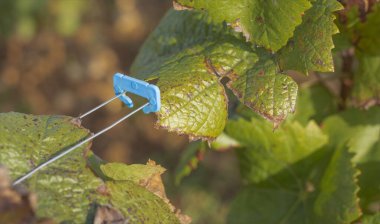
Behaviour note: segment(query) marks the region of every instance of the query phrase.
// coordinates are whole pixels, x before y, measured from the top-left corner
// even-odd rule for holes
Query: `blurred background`
[[[14,111],[35,114],[61,114],[75,117],[113,96],[112,75],[117,72],[128,74],[129,68],[141,45],[173,3],[169,0],[0,0],[0,112]],[[193,223],[223,223],[228,210],[228,205],[239,187],[239,173],[235,155],[230,151],[218,152],[205,150],[196,156],[204,158],[197,170],[178,185],[174,185],[175,173],[181,157],[189,142],[187,137],[168,133],[164,130],[154,129],[155,116],[139,114],[93,141],[92,150],[107,161],[117,161],[129,163],[145,163],[149,157],[168,169],[164,177],[168,196],[174,204],[193,218]],[[128,111],[120,102],[115,102],[84,120],[83,125],[94,133],[117,119]]]

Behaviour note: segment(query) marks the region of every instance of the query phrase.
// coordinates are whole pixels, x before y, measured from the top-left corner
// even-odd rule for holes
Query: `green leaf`
[[[240,147],[239,142],[237,142],[237,141],[226,134],[224,133],[223,133],[217,137],[210,145],[211,149],[218,151],[222,151],[227,150],[233,148]]]
[[[250,62],[258,59],[249,47],[231,35],[227,35],[226,39],[219,44],[215,44],[222,36],[217,34],[228,32],[222,27],[211,24],[204,15],[198,13],[169,11],[159,26],[152,34],[144,45],[131,70],[140,78],[153,79],[159,78],[157,84],[161,91],[162,106],[158,116],[157,125],[182,134],[187,134],[193,139],[214,139],[223,131],[227,117],[227,99],[224,88],[220,82],[220,78],[210,67],[209,61],[214,62],[218,69],[224,69],[228,70],[235,69],[241,70]],[[188,36],[195,35],[194,39]]]
[[[8,167],[12,178],[14,179],[24,174],[59,151],[75,143],[89,135],[88,131],[80,127],[74,123],[72,118],[63,116],[35,116],[16,113],[0,114],[0,163]],[[90,144],[86,144],[70,154],[70,159],[62,159],[41,170],[27,181],[27,187],[38,195],[38,204],[37,215],[41,217],[53,217],[58,221],[64,221],[76,223],[85,223],[87,212],[92,202],[96,202],[97,198],[95,193],[96,189],[102,182],[100,179],[94,177],[90,170],[86,168],[86,164],[83,152]]]
[[[321,180],[320,179],[318,194],[315,199],[313,209],[314,213],[315,212],[317,223],[350,223],[355,220],[361,215],[361,211],[359,207],[359,199],[357,195],[359,188],[356,182],[356,179],[359,174],[359,172],[354,166],[352,162],[352,154],[348,152],[347,148],[338,146],[338,147],[332,155],[328,165],[325,169]]]
[[[373,106],[375,104],[380,104],[380,55],[376,56],[365,54],[358,53],[357,55],[359,62],[359,67],[357,71],[354,75],[354,85],[352,91],[352,96],[355,103],[362,106],[367,107]]]
[[[168,203],[160,176],[164,169],[150,161],[147,165],[134,164],[129,166],[120,163],[112,164],[106,164],[90,152],[88,143],[70,154],[70,159],[63,158],[51,164],[40,171],[25,182],[29,189],[37,194],[38,200],[37,217],[52,217],[59,222],[76,223],[92,223],[94,205],[104,204],[111,205],[115,209],[120,211],[126,220],[134,220],[134,223],[145,223],[149,221],[157,224],[163,220],[169,223],[178,223],[184,220],[188,220],[188,217],[178,214],[172,205]],[[0,117],[0,164],[6,165],[10,170],[11,176],[14,180],[58,152],[76,143],[89,135],[89,132],[78,124],[78,120],[64,116],[36,116],[17,113],[2,113]],[[89,163],[94,169],[95,173],[104,179],[99,178],[87,167],[86,162],[89,153]]]
[[[295,112],[295,114],[288,119],[296,120],[305,126],[311,119],[319,123],[323,121],[326,117],[338,111],[338,102],[336,98],[331,94],[327,88],[322,85],[317,85],[309,86],[300,88],[298,95]]]
[[[327,143],[327,136],[323,134],[319,128],[314,122],[310,122],[305,128],[297,122],[291,123],[286,123],[273,132],[273,126],[268,122],[262,119],[253,118],[251,122],[241,119],[237,121],[230,121],[226,128],[226,133],[239,142],[241,147],[236,151],[240,160],[240,168],[243,179],[249,183],[256,183],[264,180],[285,169],[291,164],[298,162],[312,154]]]
[[[380,223],[380,213],[376,213],[375,215],[368,216],[364,216],[364,218],[362,220],[362,224],[376,224]]]
[[[298,87],[295,81],[290,77],[279,72],[275,62],[271,59],[264,59],[259,61],[243,75],[237,77],[231,80],[227,85],[242,102],[249,107],[269,120],[274,121],[276,125],[286,118],[286,116],[294,111]]]
[[[336,115],[328,117],[322,124],[324,132],[330,136],[330,144],[338,145],[346,142],[350,152],[356,153],[353,159],[354,163],[363,163],[373,161],[380,161],[380,151],[378,147],[380,139],[380,107],[374,107],[367,111],[355,109],[350,109]]]
[[[104,175],[113,180],[106,182],[106,189],[108,201],[109,203],[120,210],[127,220],[133,223],[178,223],[187,224],[192,220],[187,216],[182,214],[178,211],[170,203],[166,196],[165,190],[162,181],[161,175],[165,170],[164,168],[158,165],[153,161],[149,160],[146,165],[140,164],[135,164],[129,165],[118,163],[100,164],[100,168]]]
[[[359,181],[359,185],[360,189],[359,193],[360,201],[360,207],[363,209],[364,213],[372,213],[378,210],[377,207],[379,203],[380,193],[380,177],[379,179],[380,161],[369,161],[371,162],[362,163],[358,164],[358,167],[361,172],[361,174],[358,179]],[[380,151],[380,141],[378,141],[376,147],[374,147],[375,150]]]
[[[374,202],[378,202],[380,195],[380,179],[378,179],[380,167],[380,107],[373,107],[367,111],[363,111],[356,109],[351,109],[326,119],[322,124],[324,132],[330,136],[330,144],[337,145],[344,143],[346,143],[350,152],[356,153],[353,160],[358,166],[362,174],[359,177],[359,182],[360,190],[359,194],[361,207],[366,211],[371,211],[370,205]]]
[[[286,44],[289,38],[292,37],[296,26],[300,24],[303,13],[311,6],[308,0],[285,0],[271,1],[261,0],[257,1],[235,0],[226,0],[222,1],[214,0],[176,0],[180,5],[187,7],[206,10],[210,16],[214,21],[219,22],[227,21],[235,30],[242,31],[246,38],[257,44],[273,51],[276,51]]]
[[[353,179],[357,174],[350,161],[350,154],[343,148],[337,150],[329,160],[329,164],[325,169],[316,171],[322,176],[319,180],[304,182],[305,188],[296,190],[284,187],[279,183],[274,183],[271,187],[249,186],[245,187],[238,195],[233,203],[228,219],[228,223],[301,223],[323,223],[330,224],[350,223],[360,216],[360,211],[357,205],[357,199],[356,194],[358,188]],[[291,165],[288,169],[292,169]]]
[[[306,74],[310,71],[330,72],[334,71],[334,66],[331,51],[334,46],[332,35],[339,33],[338,29],[334,23],[335,16],[334,18],[333,12],[342,9],[342,5],[337,0],[313,0],[313,5],[305,14],[302,19],[302,24],[295,29],[294,36],[280,52],[280,62],[282,69],[289,70],[295,70],[300,71]]]
[[[104,175],[114,180],[119,180],[121,181],[126,180],[131,181],[138,184],[141,180],[149,179],[150,178],[154,175],[158,174],[160,175],[165,172],[164,168],[158,165],[154,165],[148,164],[147,165],[141,164],[134,164],[128,165],[121,163],[106,163],[108,164],[101,165],[100,168]]]
[[[292,123],[286,123],[275,132],[270,133],[270,125],[261,123],[257,118],[250,122],[241,120],[233,122],[227,126],[227,133],[239,140],[243,147],[238,150],[238,156],[241,166],[242,175],[247,185],[238,194],[233,203],[228,219],[228,223],[329,223],[336,224],[352,222],[360,216],[357,194],[358,188],[355,180],[358,174],[351,161],[352,156],[342,144],[334,149],[326,145],[327,138],[314,123],[310,123],[304,128],[296,122]]]
[[[137,76],[142,79],[152,79],[158,77],[152,76],[152,73],[156,73],[162,64],[168,61],[168,57],[180,53],[184,50],[199,47],[201,45],[209,43],[213,43],[228,33],[223,26],[213,24],[208,17],[200,13],[188,12],[177,12],[173,10],[169,10],[156,29],[155,29],[144,43],[131,68],[132,73],[136,73]]]
[[[182,12],[169,11],[160,24],[145,43],[132,67],[132,71],[137,77],[149,80],[156,80],[161,92],[162,106],[158,114],[157,126],[182,134],[187,134],[193,139],[214,139],[221,133],[224,128],[227,118],[227,98],[221,79],[226,78],[230,80],[227,85],[232,89],[239,99],[252,109],[269,119],[277,123],[283,120],[289,112],[293,112],[297,90],[297,85],[291,78],[278,71],[278,66],[272,58],[271,54],[262,49],[253,48],[239,37],[220,24],[213,24],[210,19],[203,14],[198,12],[180,11]]]
[[[145,189],[144,187],[136,185],[136,184],[130,181],[109,181],[106,185],[110,193],[110,201],[113,206],[120,209],[126,218],[127,222],[134,223],[180,223],[178,219],[172,211],[168,204],[161,199],[160,197]]]
[[[210,73],[205,64],[205,58],[201,55],[186,56],[173,63],[167,64],[158,72],[166,74],[161,75],[157,84],[161,89],[162,105],[158,117],[158,125],[171,131],[175,131],[180,133],[189,135],[194,139],[202,138],[207,139],[215,138],[224,128],[227,117],[227,98],[224,89],[217,76]]]

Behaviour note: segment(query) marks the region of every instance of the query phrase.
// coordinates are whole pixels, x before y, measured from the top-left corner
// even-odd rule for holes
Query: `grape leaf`
[[[294,29],[300,24],[303,13],[311,6],[308,0],[285,0],[271,1],[261,0],[257,1],[235,0],[226,0],[222,1],[214,0],[176,0],[175,2],[187,8],[202,9],[207,11],[210,16],[214,21],[219,22],[227,21],[236,30],[242,31],[246,38],[257,44],[273,51],[276,51],[286,44],[289,38],[293,36]]]
[[[329,135],[331,144],[338,145],[347,142],[349,151],[355,153],[353,160],[356,163],[363,163],[373,161],[380,161],[380,151],[377,142],[380,142],[380,107],[374,107],[367,111],[363,111],[356,109],[350,109],[336,115],[328,117],[322,124],[324,132]]]
[[[169,10],[158,26],[147,39],[140,50],[131,68],[132,73],[136,73],[137,76],[142,79],[152,79],[159,78],[151,75],[156,72],[162,64],[168,61],[168,57],[180,53],[184,50],[193,48],[206,43],[214,43],[214,42],[228,33],[223,26],[213,24],[209,18],[203,14],[191,12],[177,12],[173,10]]]
[[[356,53],[359,61],[359,67],[354,76],[354,84],[352,92],[352,96],[355,104],[361,106],[368,107],[372,106],[376,104],[380,104],[380,55],[376,56],[368,55],[369,54]]]
[[[350,161],[350,154],[343,148],[336,151],[330,160],[328,166],[322,171],[317,171],[323,173],[322,177],[314,183],[306,182],[303,190],[296,190],[287,188],[277,183],[270,187],[250,186],[245,187],[238,195],[233,203],[228,219],[228,223],[325,223],[330,224],[350,223],[360,216],[360,211],[357,203],[358,199],[356,195],[358,188],[353,179],[357,174]]]
[[[161,174],[166,170],[153,161],[149,160],[146,165],[139,164],[125,165],[127,164],[116,163],[100,164],[100,169],[104,175],[112,179],[106,183],[107,191],[110,195],[109,202],[121,211],[133,223],[149,223],[154,220],[166,223],[177,223],[186,224],[191,222],[191,218],[183,214],[170,203],[168,198],[167,198],[161,176]]]
[[[338,33],[339,31],[334,22],[335,17],[332,12],[342,9],[342,5],[336,0],[313,0],[312,2],[313,6],[306,12],[302,19],[302,24],[296,28],[293,37],[284,48],[280,50],[280,62],[282,69],[289,70],[295,70],[300,71],[306,74],[310,71],[330,72],[334,71],[334,67],[331,50],[334,46],[332,35]]]
[[[294,111],[298,87],[295,81],[290,77],[279,72],[274,60],[264,58],[256,63],[252,68],[247,71],[245,75],[238,76],[235,80],[233,78],[227,85],[242,102],[249,107],[266,118],[273,121],[276,125],[286,118],[286,116]]]
[[[370,215],[364,216],[364,218],[362,220],[362,224],[375,224],[380,223],[380,213],[376,213],[375,215],[368,216]]]
[[[238,147],[240,146],[238,142],[237,141],[226,134],[224,133],[220,134],[215,140],[215,141],[210,144],[210,148],[217,151],[224,151],[229,149]]]
[[[126,217],[127,222],[136,223],[153,223],[157,222],[168,223],[180,223],[177,217],[171,212],[170,208],[161,198],[154,194],[148,191],[143,187],[135,184],[131,181],[108,181],[106,185],[110,195],[110,201],[112,205],[120,209],[120,210]]]
[[[158,165],[154,165],[146,164],[148,165],[140,164],[135,164],[127,165],[123,163],[106,163],[108,164],[101,165],[100,168],[104,175],[114,180],[127,180],[131,181],[135,183],[139,183],[142,180],[146,179],[150,179],[153,175],[158,174],[162,174],[165,170],[164,168]]]
[[[249,183],[255,183],[264,180],[286,168],[290,164],[295,163],[309,156],[327,143],[327,138],[313,121],[304,127],[297,122],[291,124],[286,123],[273,133],[273,127],[270,123],[262,119],[254,118],[251,122],[240,119],[237,121],[231,121],[227,124],[226,133],[239,142],[242,147],[236,150],[240,161],[240,168],[243,179]]]
[[[380,107],[373,107],[367,111],[361,111],[357,109],[351,109],[330,117],[328,118],[322,123],[324,132],[329,135],[331,144],[336,145],[346,143],[350,152],[356,153],[353,159],[362,173],[359,177],[359,184],[360,188],[359,195],[361,199],[360,202],[362,208],[368,212],[370,209],[370,204],[378,201],[380,189],[380,179],[378,178],[380,167]]]
[[[200,13],[180,13],[170,10],[159,26],[152,34],[144,45],[132,67],[132,71],[140,78],[153,79],[158,78],[157,84],[161,91],[162,106],[158,114],[157,125],[182,134],[187,134],[193,139],[212,139],[218,136],[224,128],[227,117],[227,100],[224,88],[220,82],[220,78],[210,67],[208,61],[214,61],[220,69],[238,69],[243,70],[247,63],[241,63],[244,59],[250,62],[258,59],[246,44],[242,44],[234,37],[229,35],[223,46],[215,44],[220,38],[220,33],[227,32],[220,26],[214,26]],[[189,38],[190,33],[197,38]],[[219,57],[223,52],[227,57]],[[172,31],[177,29],[183,33]],[[214,34],[209,35],[210,31]],[[196,26],[195,30],[191,29]]]
[[[320,123],[328,116],[338,111],[338,102],[336,98],[331,94],[327,88],[322,85],[321,84],[305,87],[300,88],[298,94],[295,113],[289,117],[289,120],[295,120],[299,122],[305,126],[310,120],[314,120],[318,123]]]
[[[47,159],[58,151],[73,144],[89,135],[88,131],[74,124],[72,118],[63,116],[36,116],[17,113],[0,114],[0,163],[8,167],[12,178],[17,178]],[[61,221],[65,220],[71,222],[84,223],[86,219],[86,212],[91,202],[97,199],[95,192],[97,187],[103,182],[99,179],[94,177],[90,170],[85,168],[85,160],[82,155],[85,148],[89,146],[88,144],[73,152],[70,156],[70,159],[63,159],[58,161],[34,175],[28,181],[29,190],[36,193],[39,199],[38,204],[37,215],[41,217],[54,217],[57,221]]]
[[[217,76],[210,74],[204,61],[204,57],[200,56],[185,56],[177,62],[167,64],[163,70],[158,70],[165,73],[165,76],[160,76],[157,84],[161,89],[162,105],[158,117],[158,125],[171,131],[175,131],[189,135],[195,139],[199,138],[210,139],[215,138],[224,128],[227,117],[227,98],[224,89]]]
[[[228,87],[232,89],[239,99],[254,110],[269,119],[277,123],[283,120],[289,112],[293,112],[297,88],[296,83],[289,77],[279,71],[275,62],[270,53],[262,49],[253,48],[238,35],[230,31],[221,24],[215,24],[204,14],[192,11],[169,11],[160,24],[144,44],[132,67],[132,72],[139,78],[150,80],[156,80],[161,91],[162,107],[158,114],[157,126],[182,134],[187,134],[193,139],[214,139],[223,131],[227,117],[227,98],[221,79],[228,78]]]
[[[351,161],[352,156],[344,146],[333,148],[327,145],[327,138],[314,123],[310,123],[304,128],[296,122],[283,124],[275,133],[270,131],[270,123],[263,124],[262,120],[254,118],[251,122],[241,120],[233,121],[227,125],[227,133],[239,141],[243,148],[237,149],[242,175],[247,184],[234,200],[228,219],[228,223],[344,223],[349,223],[356,219],[360,216],[357,194],[358,188],[355,180],[358,173]]]
[[[52,217],[59,222],[80,223],[91,223],[94,205],[110,204],[124,216],[125,220],[134,220],[136,224],[148,220],[155,222],[166,220],[171,223],[180,223],[180,217],[183,224],[189,219],[185,216],[181,215],[168,203],[168,199],[161,196],[158,192],[164,193],[164,188],[159,175],[163,172],[163,168],[150,162],[146,165],[139,165],[105,164],[89,151],[89,143],[69,155],[70,159],[64,158],[59,160],[40,171],[25,182],[31,191],[35,192],[38,197],[37,217]],[[9,167],[12,179],[18,177],[59,151],[79,141],[89,135],[89,131],[81,127],[75,119],[64,116],[36,116],[17,113],[2,113],[0,117],[0,163]],[[99,174],[103,169],[108,176],[103,173],[99,178],[86,166],[87,158],[95,173]],[[160,216],[155,213],[161,211]],[[140,168],[140,174],[136,169]],[[144,180],[139,179],[144,176]]]

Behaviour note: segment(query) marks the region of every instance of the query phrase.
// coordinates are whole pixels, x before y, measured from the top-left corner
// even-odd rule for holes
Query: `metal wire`
[[[146,106],[150,104],[149,103],[145,103],[145,104],[141,106],[115,122],[93,135],[80,142],[59,154],[40,164],[36,167],[31,170],[23,176],[22,176],[15,181],[13,183],[13,187],[14,186],[22,182],[32,176],[32,175],[46,166],[54,162],[79,147],[95,138],[111,129],[112,128],[125,120],[134,114],[141,110]],[[88,112],[78,118],[80,118],[88,115],[89,113]],[[105,102],[103,106],[113,100],[110,100]],[[122,94],[120,94],[113,98],[114,99],[115,99],[121,95]],[[90,113],[91,113],[96,110],[92,109]],[[101,107],[103,107],[98,105],[97,109]]]
[[[123,92],[119,94],[108,100],[94,108],[90,110],[82,115],[81,115],[77,118],[82,119],[83,119],[83,118],[97,110],[111,102],[124,94],[126,92]]]

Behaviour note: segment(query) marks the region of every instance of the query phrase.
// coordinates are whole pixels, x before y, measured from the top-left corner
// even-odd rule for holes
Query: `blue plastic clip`
[[[136,79],[122,74],[120,73],[116,73],[113,78],[114,84],[114,90],[116,95],[123,93],[131,93],[145,98],[149,101],[149,105],[143,108],[144,113],[156,112],[160,110],[161,103],[160,96],[160,91],[158,87],[141,80]],[[133,107],[133,103],[131,98],[123,94],[118,97],[123,102],[129,107]]]

